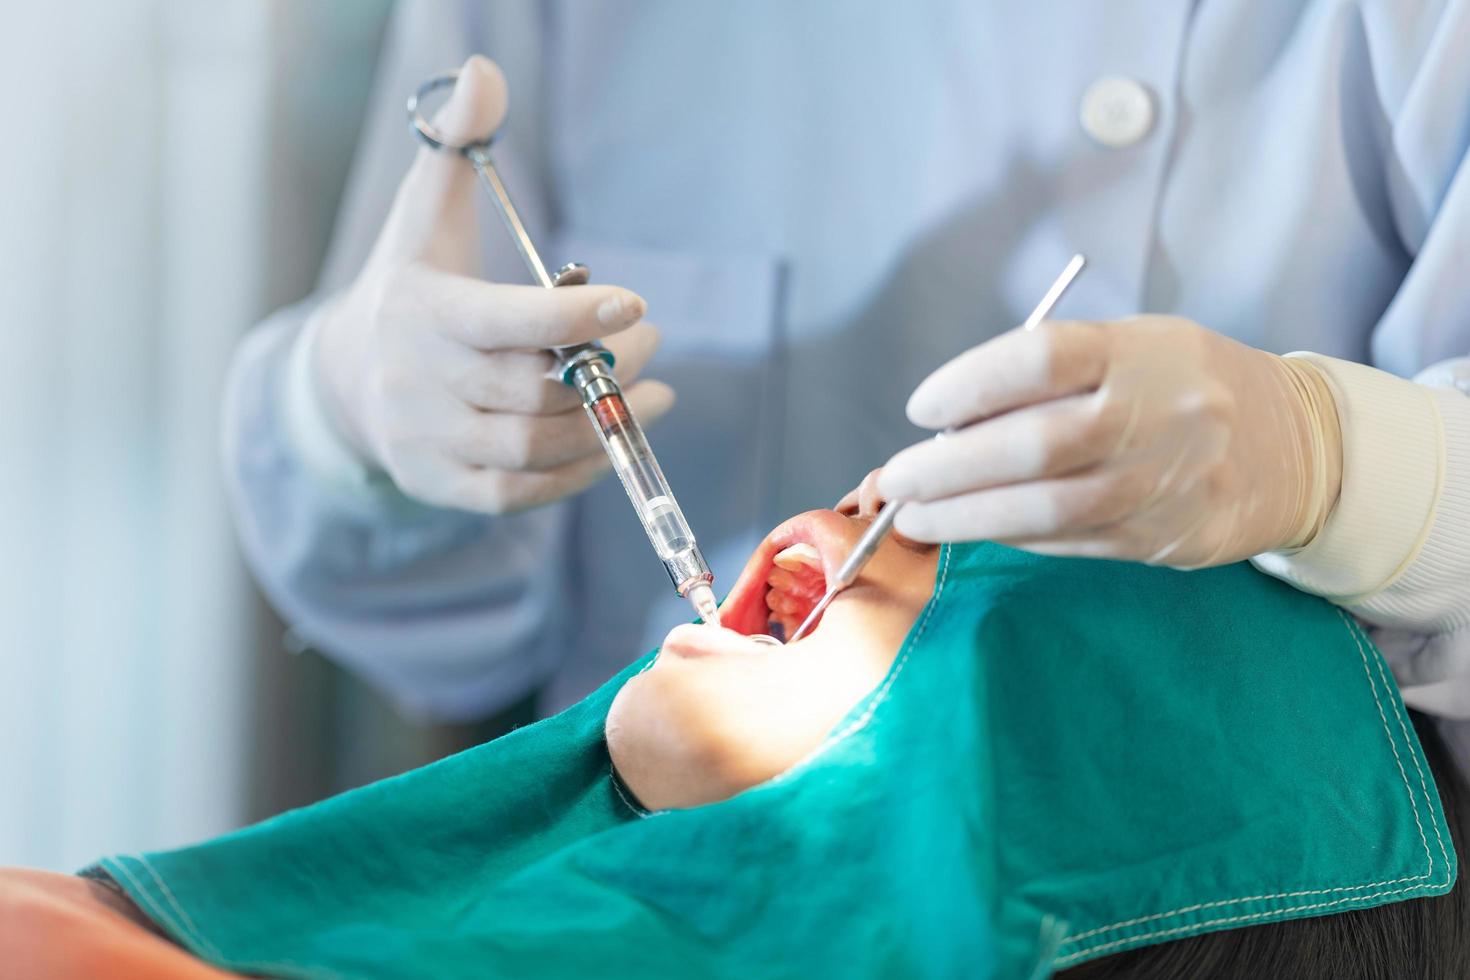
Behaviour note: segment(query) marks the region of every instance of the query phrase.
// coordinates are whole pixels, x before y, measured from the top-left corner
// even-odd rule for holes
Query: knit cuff
[[[1295,354],[1321,369],[1332,388],[1342,430],[1343,464],[1341,492],[1335,509],[1317,536],[1302,549],[1267,553],[1253,559],[1257,567],[1304,590],[1326,597],[1376,623],[1428,630],[1444,629],[1460,604],[1454,594],[1466,586],[1453,569],[1463,569],[1466,533],[1470,528],[1470,400],[1456,391],[1430,388],[1363,365],[1314,354]],[[1458,482],[1446,478],[1449,467],[1458,470]],[[1456,416],[1451,427],[1446,424],[1445,414]]]

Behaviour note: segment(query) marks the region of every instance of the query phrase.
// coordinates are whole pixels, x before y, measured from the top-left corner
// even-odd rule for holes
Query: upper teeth
[[[820,553],[813,545],[806,543],[797,543],[781,551],[774,556],[773,562],[777,567],[790,571],[796,571],[806,567],[820,568],[822,563]]]

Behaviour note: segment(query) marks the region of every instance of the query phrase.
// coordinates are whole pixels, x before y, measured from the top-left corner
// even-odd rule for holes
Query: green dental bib
[[[933,594],[884,680],[805,762],[773,781],[709,807],[645,815],[629,805],[611,776],[601,728],[608,703],[635,666],[568,712],[442,762],[181,851],[104,859],[100,864],[169,935],[204,959],[238,971],[290,977],[893,976],[1033,977],[1098,956],[1206,931],[1325,914],[1448,891],[1457,865],[1432,779],[1385,665],[1354,623],[1336,609],[1240,565],[1190,573],[1099,561],[1045,559],[995,545],[946,547]]]

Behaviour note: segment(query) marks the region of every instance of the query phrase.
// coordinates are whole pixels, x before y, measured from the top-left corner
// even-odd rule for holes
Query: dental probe
[[[837,595],[851,585],[874,555],[890,531],[897,515],[904,505],[902,501],[891,501],[884,504],[877,515],[841,566],[837,574],[816,606],[786,642],[791,643],[797,641],[808,632]],[[1030,330],[1047,317],[1085,265],[1085,256],[1076,253],[1022,325],[1022,330]],[[936,434],[935,439],[943,438],[955,429]]]
[[[557,361],[556,378],[576,390],[608,456],[678,594],[690,602],[699,618],[719,626],[719,615],[712,585],[713,575],[612,370],[613,354],[596,341],[550,349]],[[494,136],[466,144],[447,141],[420,113],[419,101],[434,90],[454,86],[459,71],[451,71],[426,80],[408,100],[407,110],[413,134],[435,151],[457,152],[466,157],[493,200],[511,238],[535,281],[545,289],[585,284],[590,277],[586,266],[571,262],[549,275],[488,153]]]

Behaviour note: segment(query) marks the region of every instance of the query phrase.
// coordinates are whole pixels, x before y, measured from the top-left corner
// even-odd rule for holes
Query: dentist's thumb
[[[377,249],[391,253],[394,259],[422,256],[447,236],[456,253],[473,234],[475,173],[467,159],[458,151],[421,146],[397,193]],[[446,102],[432,115],[432,125],[449,144],[486,140],[499,129],[507,111],[508,91],[504,75],[495,63],[480,55],[472,55],[459,70],[458,78]],[[440,263],[451,267],[459,263],[452,260]]]

